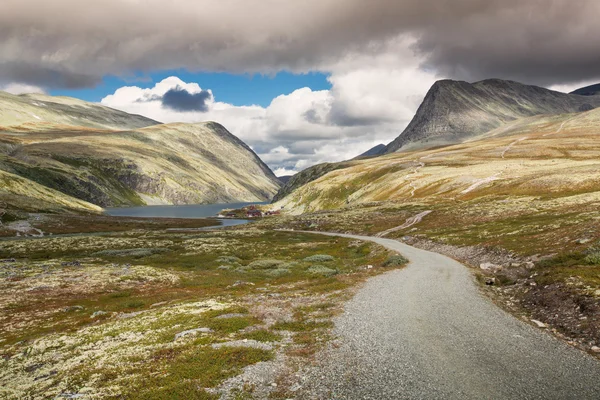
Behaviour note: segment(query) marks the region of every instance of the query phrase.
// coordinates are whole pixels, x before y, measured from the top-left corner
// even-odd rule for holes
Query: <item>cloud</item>
[[[169,77],[147,89],[131,86],[122,87],[102,100],[102,104],[136,114],[141,114],[163,122],[197,122],[211,120],[221,123],[231,132],[250,145],[273,170],[298,171],[316,163],[339,161],[352,158],[379,143],[387,143],[397,136],[408,122],[415,110],[397,106],[426,90],[434,78],[429,76],[419,85],[411,84],[415,76],[400,71],[392,76],[388,73],[376,79],[383,67],[382,61],[375,58],[372,62],[374,70],[364,72],[373,77],[363,85],[345,86],[354,77],[343,70],[331,77],[333,89],[314,91],[309,88],[303,88],[275,97],[267,107],[255,106],[238,106],[216,101],[213,96],[205,103],[206,109],[194,111],[165,107],[163,103],[164,95],[175,89],[194,94],[212,92],[208,89],[203,89],[196,83],[187,83],[176,77]],[[345,115],[373,120],[371,124],[336,124],[331,114],[334,109]],[[386,82],[389,77],[400,80],[405,92],[401,95]],[[409,69],[419,60],[414,59],[406,64]],[[369,98],[381,96],[381,100],[374,104]]]
[[[195,111],[206,112],[208,109],[208,101],[212,99],[212,93],[209,91],[203,90],[197,93],[190,93],[185,88],[177,87],[168,91],[163,95],[161,100],[163,106],[172,110],[185,112],[188,111]]]
[[[386,41],[408,37],[414,40],[410,47],[422,60],[420,68],[439,76],[472,80],[492,77],[507,78],[545,85],[562,84],[599,78],[600,26],[597,22],[600,6],[597,0],[580,0],[575,7],[572,2],[556,0],[452,0],[372,0],[366,8],[364,0],[315,0],[293,1],[267,0],[256,2],[232,0],[172,0],[166,8],[162,0],[105,0],[101,2],[83,2],[79,0],[3,0],[0,4],[0,82],[19,82],[45,87],[91,87],[107,74],[123,76],[131,73],[184,68],[193,71],[215,71],[269,73],[285,70],[304,72],[311,70],[330,71],[330,67],[353,54],[361,54],[364,60],[386,51]],[[356,119],[339,116],[340,123],[355,123]],[[358,123],[370,123],[359,118]]]
[[[36,93],[40,93],[45,94],[44,89],[36,86],[16,83],[11,83],[13,84],[8,84],[0,87],[0,91],[2,91],[17,95],[21,94]]]

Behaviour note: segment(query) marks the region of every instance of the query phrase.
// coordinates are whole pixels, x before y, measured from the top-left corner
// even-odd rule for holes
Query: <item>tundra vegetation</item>
[[[182,399],[253,396],[278,398],[292,395],[284,380],[310,358],[328,338],[333,317],[358,283],[370,276],[388,270],[380,267],[393,255],[378,245],[347,239],[304,233],[267,231],[250,227],[225,230],[168,230],[169,221],[146,220],[141,230],[141,219],[114,219],[109,217],[73,216],[60,225],[52,218],[36,222],[45,231],[45,237],[4,237],[0,244],[0,398],[50,398],[83,395],[87,398]],[[81,221],[87,221],[88,234],[72,234]],[[89,233],[97,217],[97,229],[106,229],[106,233]],[[179,220],[178,225],[187,227],[203,222]],[[259,380],[253,379],[254,371],[261,371]]]

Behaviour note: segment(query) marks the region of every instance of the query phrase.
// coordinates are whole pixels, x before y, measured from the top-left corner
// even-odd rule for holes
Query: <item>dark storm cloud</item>
[[[98,76],[82,74],[62,69],[59,65],[56,69],[33,64],[29,64],[22,62],[3,62],[0,59],[0,82],[21,82],[43,87],[58,88],[70,88],[95,87],[102,79]]]
[[[353,127],[370,126],[379,125],[387,121],[380,116],[361,116],[353,115],[344,107],[334,103],[334,104],[328,115],[328,122],[333,125],[343,127]]]
[[[212,99],[212,95],[210,91],[203,90],[197,93],[191,93],[181,87],[177,87],[168,91],[162,96],[161,100],[164,107],[177,111],[187,112],[194,111],[204,112],[208,111],[208,102]]]
[[[295,71],[326,70],[352,52],[375,53],[381,49],[378,43],[403,34],[416,38],[414,49],[424,57],[426,67],[447,77],[471,80],[490,77],[509,78],[540,84],[561,83],[598,78],[600,73],[600,3],[596,0],[563,1],[555,0],[370,0],[367,7],[365,0],[307,0],[299,2],[274,0],[249,1],[233,0],[173,0],[166,4],[161,0],[105,0],[101,2],[85,2],[78,0],[3,0],[0,4],[0,62],[6,65],[27,65],[25,69],[5,68],[0,79],[44,86],[83,87],[92,85],[106,74],[122,75],[139,72],[183,68],[198,70],[271,73],[284,69]]]

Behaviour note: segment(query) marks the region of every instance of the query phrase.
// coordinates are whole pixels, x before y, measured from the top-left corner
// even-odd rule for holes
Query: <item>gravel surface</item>
[[[317,365],[307,371],[296,397],[311,399],[600,399],[600,362],[588,355],[517,319],[498,308],[480,293],[469,270],[458,262],[439,254],[417,249],[394,240],[361,236],[334,234],[340,236],[372,241],[399,252],[411,260],[408,268],[392,271],[369,280],[347,305],[344,314],[337,318],[335,332],[338,338],[318,359]]]

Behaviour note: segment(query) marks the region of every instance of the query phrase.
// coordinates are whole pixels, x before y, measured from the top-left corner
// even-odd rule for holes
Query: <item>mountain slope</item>
[[[402,134],[387,146],[385,152],[390,153],[400,150],[405,150],[459,143],[470,137],[482,134],[498,127],[505,123],[519,118],[543,114],[559,114],[586,111],[600,106],[600,96],[584,96],[562,93],[535,86],[526,85],[516,82],[491,79],[470,84],[462,81],[443,80],[435,83],[428,92],[414,117]]]
[[[365,152],[354,158],[368,157],[380,155],[384,153],[386,149],[386,145],[382,144],[378,144]]]
[[[142,116],[130,114],[97,104],[67,97],[56,97],[39,94],[14,95],[4,92],[0,92],[0,126],[16,126],[24,124],[42,122],[55,125],[80,126],[91,128],[116,129],[134,129],[159,124],[159,122]]]
[[[338,163],[328,163],[318,164],[305,169],[291,177],[279,190],[273,198],[273,203],[283,199],[299,188],[317,179],[334,170],[344,168],[348,165],[345,161]]]
[[[280,184],[276,177],[248,146],[216,122],[194,124],[166,124],[125,131],[114,131],[75,127],[53,127],[43,123],[4,129],[0,142],[0,169],[23,177],[71,196],[102,206],[120,206],[127,205],[213,203],[243,201],[267,201],[274,195]]]
[[[40,209],[47,209],[52,197],[43,193],[38,186],[58,191],[71,200],[60,203],[62,208],[82,209],[81,201],[100,206],[119,206],[153,204],[176,204],[267,201],[275,194],[281,184],[265,163],[243,142],[217,123],[211,122],[192,124],[162,124],[151,119],[72,98],[47,96],[42,94],[16,95],[0,92],[0,170],[32,182],[31,204],[45,205]],[[0,188],[0,200],[16,197],[5,188]],[[25,185],[21,185],[19,194],[21,198],[27,197]]]
[[[75,211],[97,213],[101,211],[100,207],[64,194],[17,175],[11,174],[0,170],[0,181],[1,185],[0,194],[0,214],[7,209],[17,209],[25,211],[37,211],[42,210],[56,212]]]
[[[600,84],[596,84],[588,86],[576,90],[570,93],[571,94],[586,96],[590,96],[599,95],[600,93]]]
[[[568,197],[574,201],[583,201],[584,197],[600,200],[600,158],[600,108],[586,112],[553,116],[544,115],[520,120],[507,127],[503,127],[489,133],[488,137],[442,148],[394,153],[374,158],[329,165],[328,171],[289,192],[285,197],[279,196],[275,208],[283,207],[294,214],[331,209],[350,208],[364,204],[389,201],[407,204],[424,201],[439,203],[449,202],[456,203],[489,196],[540,196],[554,198]]]

